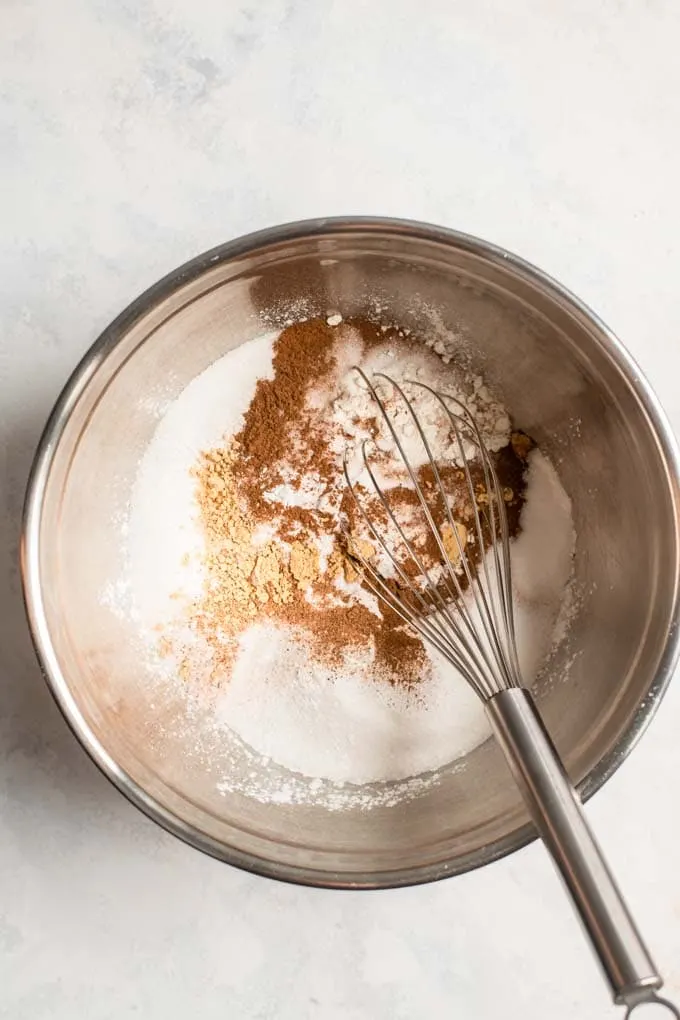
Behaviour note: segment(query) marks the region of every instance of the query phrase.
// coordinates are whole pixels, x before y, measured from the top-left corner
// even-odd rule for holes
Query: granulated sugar
[[[363,470],[356,454],[367,435],[380,444],[369,397],[351,367],[358,362],[370,376],[383,370],[405,386],[436,438],[435,458],[453,464],[461,460],[445,429],[437,430],[437,407],[422,391],[408,390],[410,378],[444,390],[466,402],[493,451],[509,448],[511,420],[480,377],[460,378],[449,365],[451,338],[419,344],[329,316],[328,323],[310,326],[319,341],[318,374],[304,391],[305,368],[291,364],[284,370],[303,380],[297,406],[282,377],[273,383],[277,338],[275,333],[237,347],[192,381],[166,411],[141,462],[127,525],[127,571],[104,595],[110,604],[123,599],[147,645],[149,672],[185,689],[188,703],[196,697],[209,702],[213,728],[240,738],[260,762],[268,758],[295,774],[286,785],[263,786],[261,776],[237,790],[263,800],[318,801],[337,808],[353,800],[333,791],[333,785],[409,780],[375,796],[371,803],[389,803],[419,791],[426,780],[408,778],[430,774],[467,753],[489,736],[483,705],[453,668],[386,615],[337,548],[337,528],[343,509],[342,457],[347,446],[354,478]],[[517,534],[512,546],[519,652],[526,679],[530,682],[550,650],[571,567],[574,540],[569,501],[549,461],[529,441],[521,451],[527,474],[508,506]],[[281,447],[291,455],[266,462],[267,438],[253,435],[255,395],[263,408],[280,415]],[[215,600],[220,577],[246,585],[244,604]],[[422,467],[409,420],[395,422],[416,468]],[[234,527],[222,529],[219,515],[233,497]],[[206,529],[207,513],[215,514],[216,528]],[[224,775],[223,789],[235,789],[229,776]]]
[[[339,782],[362,783],[404,778],[438,768],[475,747],[488,735],[484,713],[475,695],[439,656],[433,657],[433,673],[424,690],[414,691],[397,686],[366,680],[371,656],[348,658],[342,674],[318,664],[310,667],[308,652],[286,629],[257,623],[245,632],[230,683],[224,688],[217,705],[217,718],[266,756],[294,771]]]

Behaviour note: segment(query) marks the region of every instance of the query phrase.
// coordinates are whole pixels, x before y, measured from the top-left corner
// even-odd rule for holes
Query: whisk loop
[[[650,1020],[662,1020],[662,1012],[669,1014],[677,1020],[680,1020],[680,1013],[676,1007],[667,999],[652,993],[652,994],[634,1003],[628,1007],[624,1020],[628,1020],[632,1017],[634,1012],[638,1013],[640,1020],[644,1020],[645,1016]],[[653,1008],[649,1011],[644,1009],[644,1006],[659,1007],[659,1009]]]
[[[354,370],[376,406],[377,435],[360,443],[362,473],[352,478],[350,450],[344,454],[344,475],[361,523],[372,541],[369,555],[347,525],[347,551],[361,567],[366,585],[456,668],[485,704],[489,721],[534,823],[561,874],[610,985],[614,1001],[626,1007],[626,1018],[643,1005],[661,1007],[680,1020],[678,1008],[657,994],[662,982],[587,822],[583,808],[522,678],[515,634],[510,535],[504,496],[494,462],[473,416],[459,398],[410,379],[401,386],[384,373],[375,374],[376,384],[358,367]],[[434,458],[428,427],[446,430],[468,521],[463,532],[453,514],[457,495],[447,491],[447,472],[453,467]],[[406,480],[419,513],[416,525],[398,519],[395,495]],[[416,439],[416,452],[411,458],[394,420],[405,413]],[[415,408],[419,396],[429,399],[439,418],[431,426],[422,422]],[[393,406],[379,392],[380,385],[388,387]],[[384,461],[391,451],[391,470],[385,471]],[[452,558],[445,536],[455,543]]]
[[[434,491],[428,495],[408,457],[390,414],[376,387],[360,368],[356,369],[379,411],[419,505],[423,529],[428,529],[436,545],[440,562],[428,564],[415,547],[416,535],[408,537],[389,498],[389,489],[380,484],[371,460],[379,451],[365,439],[361,446],[363,473],[370,482],[369,498],[375,495],[396,535],[405,558],[400,557],[373,519],[350,476],[346,452],[344,467],[345,479],[367,531],[385,555],[398,581],[398,592],[371,559],[358,550],[351,552],[363,569],[367,584],[441,653],[450,660],[484,699],[510,687],[522,686],[514,629],[508,521],[502,509],[503,495],[498,476],[474,418],[457,398],[434,390],[422,382],[408,381],[408,385],[433,397],[450,428],[464,480],[473,526],[475,560],[462,542],[447,491],[428,435],[403,387],[381,372],[375,378],[386,380],[411,419],[434,482]],[[434,505],[439,505],[457,549],[457,564],[452,563],[434,516]],[[481,469],[486,503],[480,506],[465,446],[473,445]],[[407,571],[404,564],[410,564],[414,571]]]

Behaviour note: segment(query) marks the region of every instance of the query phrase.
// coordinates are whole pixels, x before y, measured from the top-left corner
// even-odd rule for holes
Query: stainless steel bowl
[[[418,332],[434,314],[467,340],[468,355],[526,430],[551,454],[573,502],[577,540],[575,570],[580,603],[571,631],[537,687],[542,711],[569,770],[586,798],[602,785],[629,753],[660,702],[678,653],[678,569],[679,533],[678,452],[664,416],[638,369],[614,336],[589,310],[542,273],[506,252],[468,236],[430,226],[397,220],[339,219],[306,222],[264,231],[219,247],[176,270],[140,297],[110,325],[77,367],[52,413],[36,456],[27,494],[23,543],[25,597],[37,651],[55,697],[74,732],[97,764],[130,800],[167,829],[208,853],[254,872],[310,884],[346,887],[381,887],[433,880],[477,867],[521,847],[534,833],[494,743],[487,742],[420,796],[392,807],[333,812],[320,807],[271,804],[217,790],[215,764],[193,753],[192,732],[177,705],[158,702],[142,679],[135,625],[117,617],[100,601],[101,590],[120,570],[120,540],[111,520],[125,509],[140,455],[157,424],[153,395],[171,398],[219,355],[297,312],[360,314],[373,304]]]

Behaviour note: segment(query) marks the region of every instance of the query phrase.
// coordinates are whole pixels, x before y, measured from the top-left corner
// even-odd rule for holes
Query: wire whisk
[[[489,721],[536,827],[563,878],[610,985],[614,1002],[626,1007],[626,1018],[645,1003],[662,1007],[679,1020],[678,1008],[657,993],[663,984],[586,819],[579,797],[570,781],[523,678],[517,646],[513,600],[511,540],[503,486],[476,419],[459,398],[413,380],[400,384],[379,372],[371,380],[360,368],[354,369],[375,404],[377,435],[360,443],[358,472],[355,451],[346,451],[344,473],[358,522],[370,539],[371,554],[347,532],[348,552],[361,569],[364,583],[454,666],[484,703]],[[393,496],[408,485],[417,518],[405,523]],[[446,464],[433,455],[433,438],[444,430],[450,442]],[[424,401],[435,411],[435,424],[421,420],[415,405]],[[456,488],[450,484],[451,468],[455,468]],[[404,420],[413,439],[405,442]],[[461,526],[461,505],[467,523]]]

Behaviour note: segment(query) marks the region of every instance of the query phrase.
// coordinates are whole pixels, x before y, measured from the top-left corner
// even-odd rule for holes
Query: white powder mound
[[[535,449],[529,456],[526,499],[521,518],[522,530],[513,543],[513,581],[518,599],[524,604],[547,607],[553,605],[557,594],[562,593],[569,580],[574,543],[571,503],[553,466],[547,458]]]
[[[387,346],[370,353],[361,366],[368,378],[374,380],[376,392],[385,404],[392,425],[412,468],[416,470],[427,462],[428,455],[406,402],[390,383],[381,377],[382,372],[396,382],[411,405],[427,435],[435,460],[445,463],[455,463],[460,466],[475,455],[475,446],[468,440],[463,441],[462,450],[451,438],[450,420],[438,398],[425,387],[436,389],[461,402],[473,416],[484,437],[487,448],[494,453],[507,444],[510,434],[510,419],[505,409],[490,394],[479,376],[466,387],[462,387],[451,370],[445,370],[441,359],[427,350],[397,354]],[[348,465],[350,478],[367,484],[361,457],[361,442],[369,436],[362,423],[375,415],[375,401],[364,380],[358,373],[349,371],[341,377],[338,394],[333,401],[333,417],[340,442],[352,453]],[[377,449],[393,455],[395,451],[394,439],[384,421],[380,418],[376,443]],[[382,485],[389,485],[389,480],[379,475]]]
[[[371,678],[371,653],[352,652],[339,672],[311,660],[308,646],[287,627],[257,622],[242,635],[232,678],[220,689],[214,708],[214,725],[234,732],[258,755],[313,780],[355,784],[402,779],[432,772],[466,754],[490,735],[483,706],[459,674],[439,656],[431,654],[432,676],[412,692]],[[177,612],[176,596],[197,594],[203,581],[199,558],[203,547],[197,516],[193,469],[200,454],[239,430],[259,378],[272,378],[272,334],[235,348],[194,379],[168,408],[140,464],[127,525],[127,569],[104,596],[109,604],[131,616],[149,644],[149,670],[156,674],[168,673],[168,663],[153,653],[158,625],[172,621]],[[555,625],[570,575],[574,539],[570,503],[550,462],[536,449],[531,454],[521,533],[512,547],[519,656],[529,683],[552,648]],[[460,379],[432,350],[396,354],[386,345],[371,351],[362,364],[368,375],[383,370],[399,381],[415,379],[461,397],[479,422],[489,446],[497,450],[509,440],[509,416],[479,379]],[[367,395],[350,369],[361,355],[358,343],[345,326],[336,391],[312,395],[318,407],[328,403],[328,413],[344,443],[361,442],[361,418],[369,408]],[[297,504],[333,510],[339,501],[334,494],[321,493],[312,474],[297,490],[285,484],[267,494],[273,506]],[[431,423],[438,410],[426,396],[417,396],[419,413]],[[396,422],[402,440],[408,447],[412,434],[409,420]],[[373,597],[354,584],[357,596],[370,604]],[[442,445],[435,450],[436,457],[455,456]],[[251,793],[265,800],[271,794],[258,788]]]
[[[309,662],[308,650],[285,629],[256,623],[242,636],[240,653],[232,678],[218,702],[217,717],[257,751],[289,769],[309,776],[356,784],[401,779],[438,768],[472,749],[489,736],[485,715],[475,694],[440,656],[433,656],[433,677],[416,694],[388,684],[372,682],[365,677],[371,662],[370,655],[353,655],[340,673]]]

